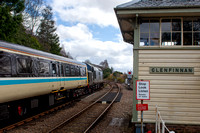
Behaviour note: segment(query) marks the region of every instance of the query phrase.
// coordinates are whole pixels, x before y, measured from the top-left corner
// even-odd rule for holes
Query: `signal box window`
[[[158,20],[154,19],[155,18],[145,19],[140,21],[140,46],[188,46],[200,46],[200,18],[183,17],[175,18],[177,17],[172,18],[174,17],[170,18],[158,18]],[[161,40],[159,39],[160,37],[161,39]]]
[[[27,74],[28,73],[32,73],[32,65],[33,63],[31,59],[18,58],[17,61],[17,69],[19,73]]]
[[[0,55],[0,74],[11,74],[11,58],[7,56],[3,55]]]
[[[181,45],[181,19],[162,19],[161,25],[162,37],[162,46],[168,46]]]
[[[200,19],[193,19],[193,45],[200,45]]]
[[[183,45],[192,45],[192,19],[186,19],[188,18],[184,19],[183,20]]]
[[[158,46],[160,41],[160,37],[159,33],[160,35],[159,24],[159,19],[147,19],[145,20],[141,20],[140,31],[140,46]]]

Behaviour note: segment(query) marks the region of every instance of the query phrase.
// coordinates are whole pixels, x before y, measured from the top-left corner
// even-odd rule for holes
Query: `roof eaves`
[[[200,8],[200,6],[168,6],[164,7],[133,7],[119,8],[113,8],[117,11],[118,10],[139,10],[154,9],[181,9],[196,8]]]

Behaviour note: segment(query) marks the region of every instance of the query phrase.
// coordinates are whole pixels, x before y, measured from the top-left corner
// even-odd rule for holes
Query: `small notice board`
[[[143,81],[139,80],[137,80],[136,83],[136,100],[150,100],[150,81],[148,80]]]
[[[148,104],[136,104],[136,110],[139,111],[147,111],[148,109]]]

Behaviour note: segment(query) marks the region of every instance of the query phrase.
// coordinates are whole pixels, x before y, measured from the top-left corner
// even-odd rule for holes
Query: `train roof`
[[[92,71],[92,66],[94,70],[95,69],[99,71],[103,71],[102,70],[100,67],[100,66],[94,64],[88,63],[86,63],[88,70]]]
[[[49,60],[53,60],[52,59],[66,62],[70,63],[74,63],[80,65],[84,65],[85,67],[85,64],[81,62],[76,61],[68,58],[57,55],[52,54],[47,52],[45,52],[38,50],[27,47],[21,45],[5,42],[0,40],[0,48],[2,48],[8,50],[14,51],[16,52],[28,54],[30,56],[36,56],[40,58],[40,57],[43,58],[48,58]]]

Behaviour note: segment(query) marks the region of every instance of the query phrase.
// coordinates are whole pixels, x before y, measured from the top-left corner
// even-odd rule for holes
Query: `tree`
[[[107,68],[103,70],[104,79],[105,78],[107,78],[112,72],[110,68]]]
[[[25,32],[26,30],[22,24],[21,23],[20,27],[15,35],[13,36],[12,41],[12,42],[22,45],[36,49],[41,50],[42,50],[42,46],[38,41],[37,37],[36,37],[32,35],[28,34]]]
[[[42,8],[44,5],[44,1],[42,0],[25,0],[25,9],[23,13],[23,24],[28,32],[30,33],[28,34],[34,35],[34,31],[37,31],[37,29],[39,25],[41,18],[42,13],[41,15]]]
[[[111,67],[111,71],[113,74],[114,69],[115,68]]]
[[[24,8],[24,0],[1,0],[0,3],[0,38],[1,40],[10,41],[12,40],[13,36],[17,31],[19,29],[20,25],[22,22],[22,12]]]
[[[52,16],[53,15],[52,10],[53,9],[49,6],[47,6],[44,10],[43,8],[42,14],[43,20],[42,18],[41,23],[40,25],[37,33],[38,35],[39,40],[44,46],[44,50],[51,53],[55,54],[60,55],[61,48],[58,46],[60,45],[59,42],[59,38],[57,34],[55,33],[56,29],[54,25],[55,23]]]

